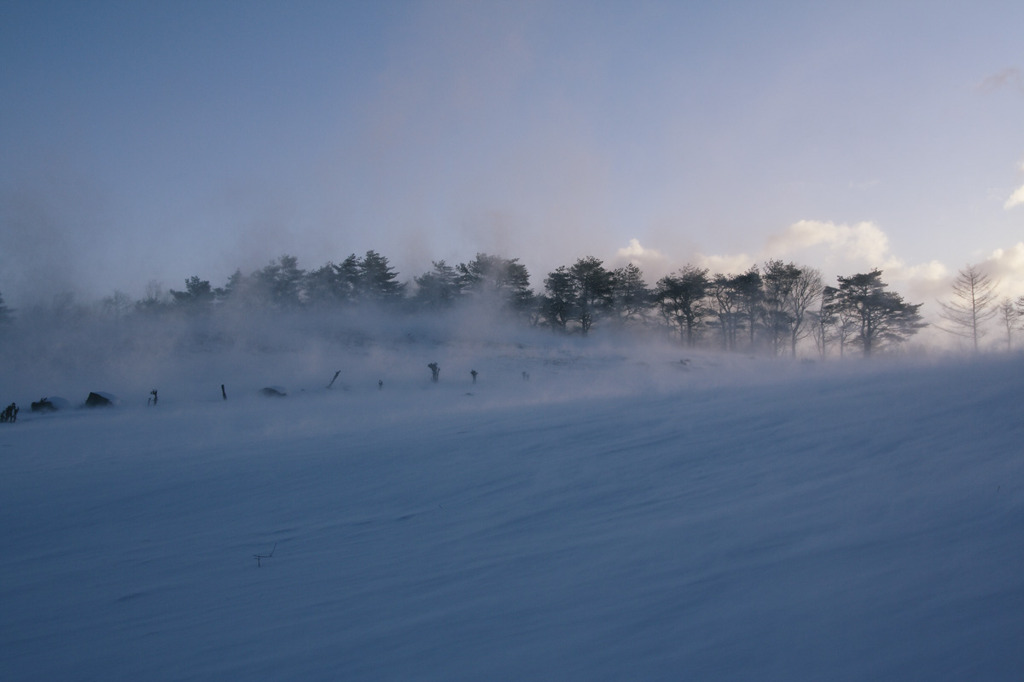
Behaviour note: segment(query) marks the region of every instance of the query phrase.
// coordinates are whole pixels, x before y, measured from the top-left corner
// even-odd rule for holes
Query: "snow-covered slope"
[[[68,397],[101,388],[120,396],[118,407],[22,416],[0,427],[0,671],[1,679],[546,680],[1018,680],[1024,670],[1024,419],[1021,357],[968,363],[787,365],[615,347],[433,344],[415,339],[407,346],[349,348],[346,356],[273,354],[226,369],[204,355],[182,357],[177,371],[160,370],[160,405],[146,408],[150,378],[46,388]],[[283,384],[288,398],[261,399],[259,387]],[[441,382],[432,384],[426,362],[441,363]],[[322,388],[338,368],[345,369],[333,391]]]

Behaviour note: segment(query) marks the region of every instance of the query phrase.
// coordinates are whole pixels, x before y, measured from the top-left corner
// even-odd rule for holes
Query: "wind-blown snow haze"
[[[16,423],[0,424],[0,489],[4,559],[0,564],[0,674],[5,679],[558,679],[1014,680],[1024,664],[1022,558],[1021,359],[799,363],[682,350],[677,346],[518,332],[519,336],[444,333],[432,324],[355,324],[350,320],[328,335],[252,324],[245,335],[156,330],[133,355],[123,339],[75,343],[5,373],[4,391],[23,407]],[[62,396],[70,406],[53,413],[30,412],[27,404],[45,395]],[[90,390],[115,396],[113,407],[79,408]],[[426,365],[441,366],[437,383]]]

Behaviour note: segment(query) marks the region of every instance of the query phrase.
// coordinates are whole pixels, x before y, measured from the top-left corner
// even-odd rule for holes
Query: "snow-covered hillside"
[[[76,366],[66,373],[9,369],[1,399],[23,406],[17,424],[0,424],[0,674],[3,680],[137,679],[142,680],[1019,680],[1024,669],[1024,359],[1016,357],[971,362],[790,364],[599,344],[452,344],[412,338],[379,346],[372,343],[295,354],[280,348],[249,354],[185,353],[144,375],[136,362],[119,373]],[[91,390],[108,390],[122,399],[117,407],[32,415],[27,403],[51,392],[80,403]],[[260,397],[264,385],[282,385],[287,398]],[[159,387],[160,405],[147,408],[148,390]],[[441,364],[440,382],[430,382],[430,361]],[[336,369],[344,370],[332,390],[324,388]]]

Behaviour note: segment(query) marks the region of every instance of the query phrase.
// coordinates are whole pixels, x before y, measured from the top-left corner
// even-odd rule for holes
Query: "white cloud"
[[[868,221],[862,221],[853,225],[839,224],[829,221],[801,220],[791,225],[780,234],[770,236],[766,242],[765,250],[769,257],[780,257],[817,247],[825,247],[829,252],[842,254],[846,260],[863,261],[879,265],[886,259],[889,248],[888,237],[877,225]]]
[[[820,269],[826,281],[831,282],[835,276],[867,271],[874,268],[882,269],[886,281],[912,301],[929,300],[949,288],[950,271],[945,264],[934,260],[917,264],[910,264],[891,252],[888,236],[878,225],[870,221],[848,224],[829,221],[801,220],[766,238],[761,249],[753,256],[745,253],[714,255],[700,255],[694,260],[702,267],[707,267],[713,272],[732,274],[741,273],[754,264],[762,264],[770,259],[779,258]]]
[[[641,260],[648,257],[662,258],[661,254],[655,250],[646,248],[641,245],[638,239],[634,238],[629,241],[628,246],[617,250],[617,256],[621,258],[633,259],[637,259]]]
[[[981,265],[997,284],[998,289],[1001,295],[1013,297],[1024,295],[1024,242],[1020,242],[1006,249],[1001,248],[993,251]]]
[[[986,262],[994,273],[1001,274],[1008,270],[1024,272],[1024,242],[1019,242],[1008,249],[995,249],[986,260]]]
[[[891,252],[888,236],[877,224],[869,221],[847,224],[825,221],[801,220],[764,239],[763,247],[753,253],[707,254],[695,249],[689,253],[688,262],[714,273],[739,274],[754,265],[763,265],[768,259],[777,258],[818,268],[827,282],[832,283],[837,275],[846,275],[878,268],[884,272],[883,278],[896,291],[912,302],[930,302],[948,297],[950,284],[962,262],[952,267],[935,259],[913,264]],[[996,249],[978,265],[988,272],[997,283],[999,295],[1013,298],[1024,295],[1024,241],[1004,249]],[[632,261],[641,266],[650,281],[681,266],[683,262],[641,245],[638,239],[631,239],[628,246],[618,249],[617,256],[623,263]]]
[[[642,269],[646,277],[659,277],[667,273],[670,268],[668,260],[661,252],[641,245],[638,239],[632,238],[627,246],[617,250],[615,260],[617,265],[634,264]]]
[[[925,263],[914,265],[908,265],[896,257],[890,257],[889,261],[880,266],[884,273],[884,280],[892,284],[896,284],[896,290],[912,302],[928,301],[945,296],[948,292],[952,276],[951,270],[943,263],[933,260]]]
[[[697,259],[697,266],[706,268],[713,274],[717,273],[728,274],[740,274],[747,271],[751,267],[756,264],[756,259],[744,253],[732,255],[700,255]]]
[[[1024,186],[1021,186],[1008,198],[1003,207],[1007,210],[1019,205],[1024,205]]]

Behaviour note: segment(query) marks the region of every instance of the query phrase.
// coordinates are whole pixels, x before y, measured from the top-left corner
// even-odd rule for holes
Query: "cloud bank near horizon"
[[[698,245],[689,255],[688,262],[666,256],[661,250],[644,246],[635,238],[616,252],[616,264],[630,260],[643,268],[647,276],[654,279],[691,263],[715,273],[738,274],[774,258],[819,269],[827,282],[833,281],[835,277],[878,268],[884,272],[886,280],[894,285],[906,288],[909,296],[932,298],[943,294],[956,271],[936,260],[913,264],[892,252],[888,235],[880,226],[869,220],[851,224],[804,219],[766,237],[755,251],[717,254],[704,252]],[[1024,257],[1019,261],[1007,260],[1002,267],[1007,273],[1018,272],[1016,276],[1008,278],[1024,292]]]

